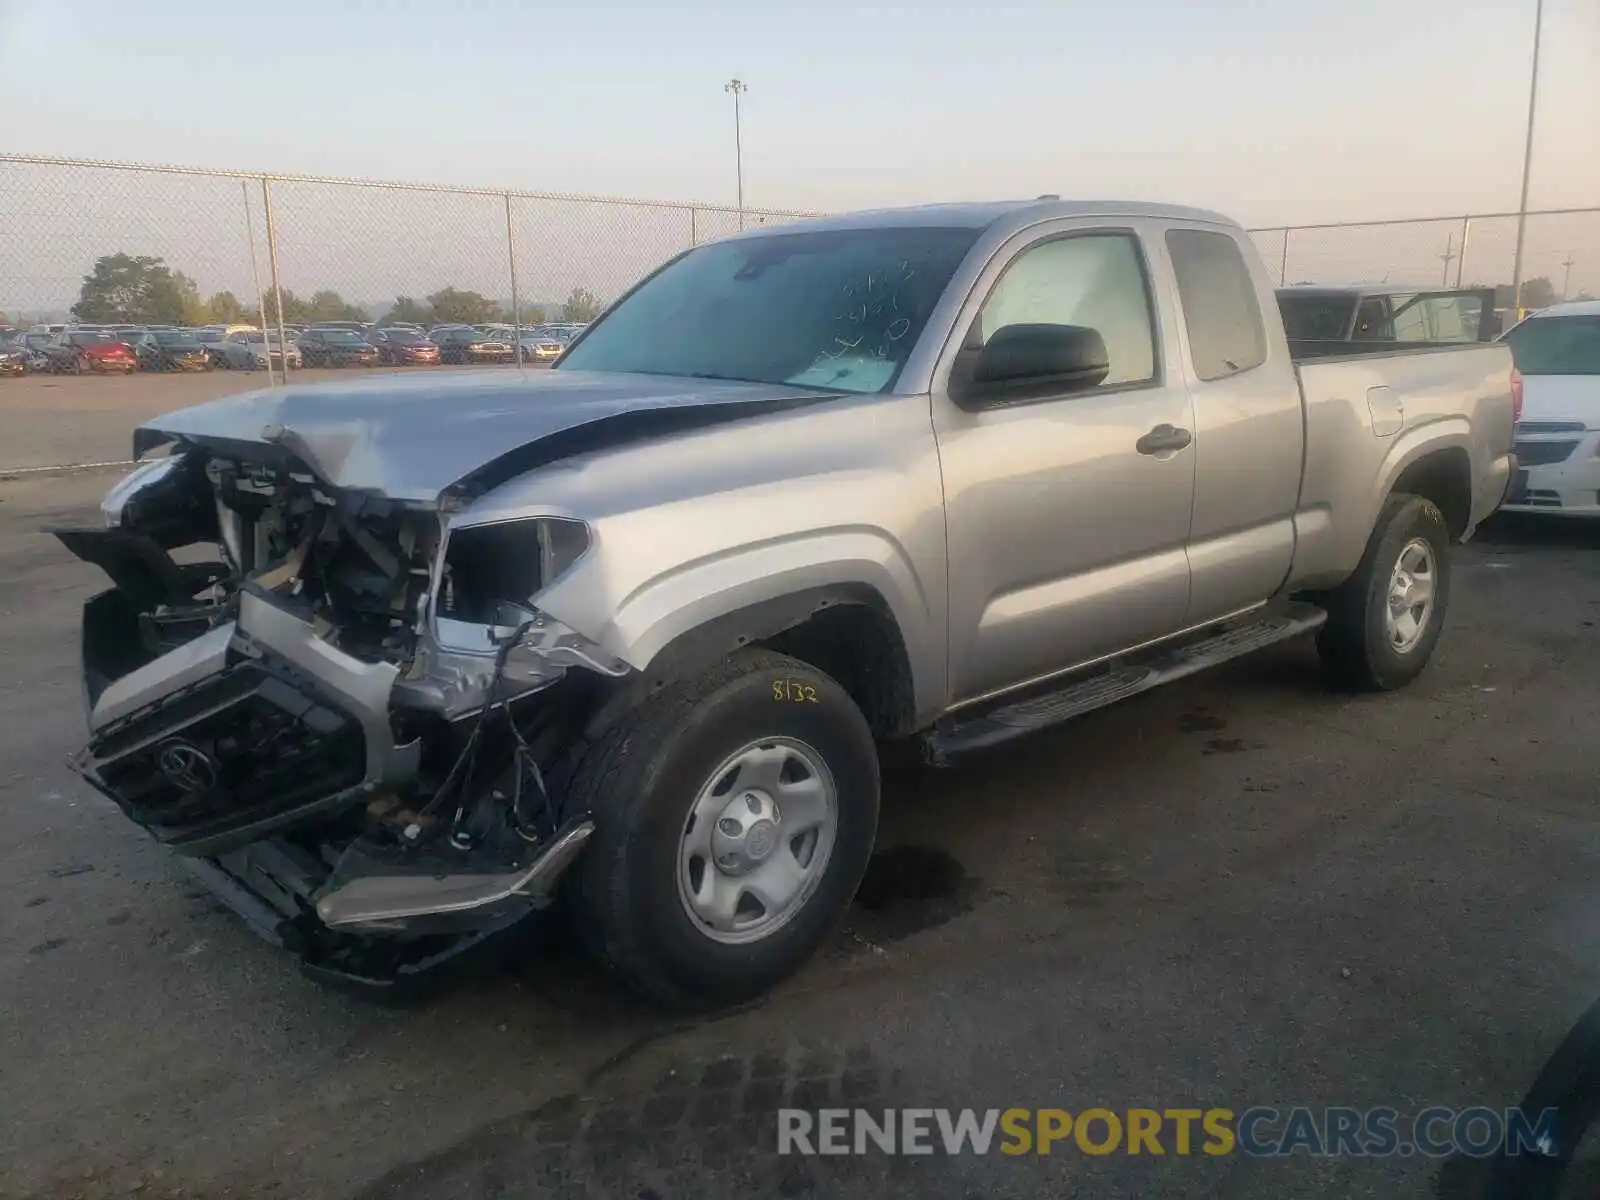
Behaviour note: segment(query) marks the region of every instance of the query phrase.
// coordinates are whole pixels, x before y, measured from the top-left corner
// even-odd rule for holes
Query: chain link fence
[[[0,312],[11,325],[68,320],[185,324],[277,322],[276,293],[286,322],[346,320],[529,324],[585,320],[649,269],[683,249],[754,224],[777,224],[812,214],[691,204],[0,155]],[[1414,220],[1296,226],[1252,230],[1263,256],[1280,282],[1368,282],[1502,286],[1510,299],[1516,214],[1485,214]],[[1600,292],[1600,208],[1530,213],[1524,255],[1524,306],[1535,307],[1567,297]]]
[[[1324,224],[1251,230],[1257,246],[1279,283],[1380,283],[1427,286],[1496,286],[1503,291],[1498,303],[1510,308],[1515,258],[1517,214],[1501,213],[1396,221]],[[1600,295],[1600,208],[1529,212],[1527,217],[1522,267],[1523,307],[1530,309],[1581,296]]]
[[[278,323],[279,317],[290,324],[332,320],[531,324],[585,320],[651,268],[685,248],[750,225],[782,223],[809,213],[443,186],[403,184],[0,155],[0,322],[19,326],[55,321],[144,324]]]

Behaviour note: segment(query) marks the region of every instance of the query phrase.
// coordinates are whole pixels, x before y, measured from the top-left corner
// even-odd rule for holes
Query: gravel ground
[[[96,581],[37,528],[87,518],[112,476],[90,473],[0,482],[0,790],[8,827],[0,858],[0,1195],[52,1197],[690,1197],[1425,1196],[1441,1187],[1437,1161],[1090,1156],[794,1159],[773,1155],[775,1105],[1159,1107],[1510,1105],[1600,986],[1593,736],[1600,721],[1600,536],[1580,526],[1502,526],[1459,553],[1450,623],[1432,668],[1403,694],[1335,697],[1320,688],[1310,645],[1296,643],[1146,696],[943,774],[897,769],[887,781],[881,854],[843,931],[803,975],[758,1006],[712,1020],[674,1021],[632,1005],[546,929],[415,1007],[387,1009],[315,986],[221,910],[171,860],[60,765],[83,731],[74,666],[76,607]],[[91,379],[97,393],[148,383]]]

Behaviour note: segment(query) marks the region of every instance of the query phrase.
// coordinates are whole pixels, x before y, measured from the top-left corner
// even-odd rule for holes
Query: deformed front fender
[[[741,547],[684,564],[644,582],[614,605],[594,604],[598,572],[575,571],[542,593],[538,602],[543,611],[589,636],[608,652],[643,673],[652,670],[670,649],[696,643],[694,635],[703,631],[710,640],[702,649],[718,654],[776,634],[807,619],[818,610],[838,603],[866,603],[882,607],[900,632],[911,674],[916,714],[930,713],[942,705],[946,688],[940,607],[903,549],[881,530],[856,527],[832,529]],[[601,625],[593,620],[596,612],[611,614]]]

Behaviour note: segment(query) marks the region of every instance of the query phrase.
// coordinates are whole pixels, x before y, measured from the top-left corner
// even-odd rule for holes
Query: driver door
[[[1016,324],[1086,325],[1101,334],[1110,368],[1098,385],[1030,396],[1025,402],[982,406],[954,399],[949,384],[935,390],[933,409],[945,490],[949,576],[949,654],[952,703],[973,702],[1181,630],[1189,601],[1190,573],[1186,551],[1195,479],[1191,400],[1163,326],[1138,228],[1101,228],[1066,222],[1022,235],[998,256],[979,284],[980,307],[967,324],[949,373],[953,378],[999,328]]]

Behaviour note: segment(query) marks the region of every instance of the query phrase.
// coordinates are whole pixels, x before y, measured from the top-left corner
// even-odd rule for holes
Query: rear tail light
[[[1524,382],[1522,373],[1514,367],[1510,376],[1510,383],[1513,411],[1513,418],[1514,424],[1521,421],[1524,404]]]

